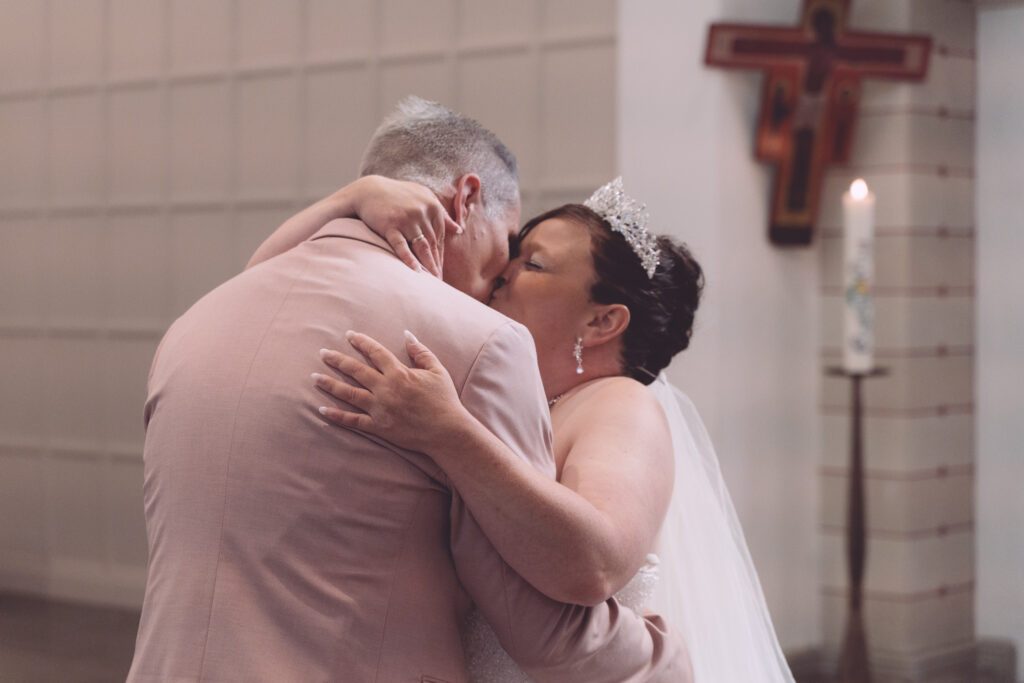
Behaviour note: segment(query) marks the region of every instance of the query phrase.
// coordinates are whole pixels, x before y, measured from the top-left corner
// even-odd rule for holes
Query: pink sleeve
[[[490,623],[503,647],[524,670],[539,682],[597,682],[636,683],[649,681],[682,683],[690,679],[685,648],[659,617],[643,618],[612,600],[591,608],[555,602],[534,589],[506,565],[485,536],[457,492],[453,491],[451,518],[451,548],[459,578],[486,620]],[[553,478],[555,471],[549,413],[539,375],[532,338],[522,326],[512,323],[497,330],[483,347],[464,386],[461,399],[471,413],[521,457]]]

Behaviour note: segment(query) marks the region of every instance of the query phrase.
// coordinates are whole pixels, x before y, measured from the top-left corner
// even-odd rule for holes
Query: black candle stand
[[[837,680],[841,683],[870,683],[871,677],[862,606],[862,590],[866,559],[866,510],[864,489],[862,384],[865,379],[888,375],[888,368],[876,368],[861,372],[852,372],[842,367],[830,367],[825,371],[828,377],[845,377],[851,379],[851,421],[850,462],[847,520],[847,551],[849,587],[848,616],[843,646],[837,673]]]

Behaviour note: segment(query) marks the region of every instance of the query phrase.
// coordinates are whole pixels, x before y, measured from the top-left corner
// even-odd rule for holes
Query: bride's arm
[[[360,178],[304,209],[288,219],[271,234],[256,250],[246,266],[247,269],[291,249],[309,238],[330,221],[338,218],[357,217],[388,241],[397,255],[412,268],[418,268],[420,263],[436,276],[441,274],[445,230],[458,231],[459,227],[448,215],[438,198],[426,187],[417,183],[395,180],[380,176],[369,175]],[[422,233],[426,239],[413,241],[410,248],[410,240]]]
[[[629,581],[642,564],[653,543],[670,498],[672,483],[670,440],[662,411],[644,387],[624,379],[587,398],[586,414],[569,433],[572,444],[562,469],[561,484],[548,478],[513,453],[463,407],[447,373],[425,346],[411,340],[410,353],[420,370],[405,368],[390,352],[365,335],[352,335],[350,342],[376,365],[376,369],[335,351],[324,353],[326,363],[355,378],[366,390],[319,375],[316,385],[366,413],[352,413],[329,407],[320,411],[331,420],[384,438],[400,446],[426,453],[443,469],[503,558],[525,579],[554,600],[590,606],[606,600]]]

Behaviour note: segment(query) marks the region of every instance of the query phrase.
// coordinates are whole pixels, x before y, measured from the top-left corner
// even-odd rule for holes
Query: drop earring
[[[574,357],[577,363],[576,374],[580,375],[584,373],[582,362],[582,358],[583,342],[582,337],[577,337],[577,339],[574,348]]]

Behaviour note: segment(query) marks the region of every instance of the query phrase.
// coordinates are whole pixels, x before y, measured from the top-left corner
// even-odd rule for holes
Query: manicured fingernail
[[[345,335],[346,339],[350,341],[354,338],[355,334],[353,331],[349,330],[350,331],[346,331]]]
[[[407,343],[417,343],[417,339],[409,330],[405,330],[404,335]]]
[[[326,415],[328,410],[328,408],[324,406],[322,406],[318,408],[318,412],[322,415]]]
[[[319,382],[320,380],[325,378],[325,376],[319,373],[313,372],[315,373],[311,373],[311,377],[315,382]]]
[[[319,349],[319,353],[322,358],[327,358],[330,353],[329,349],[324,348]]]

